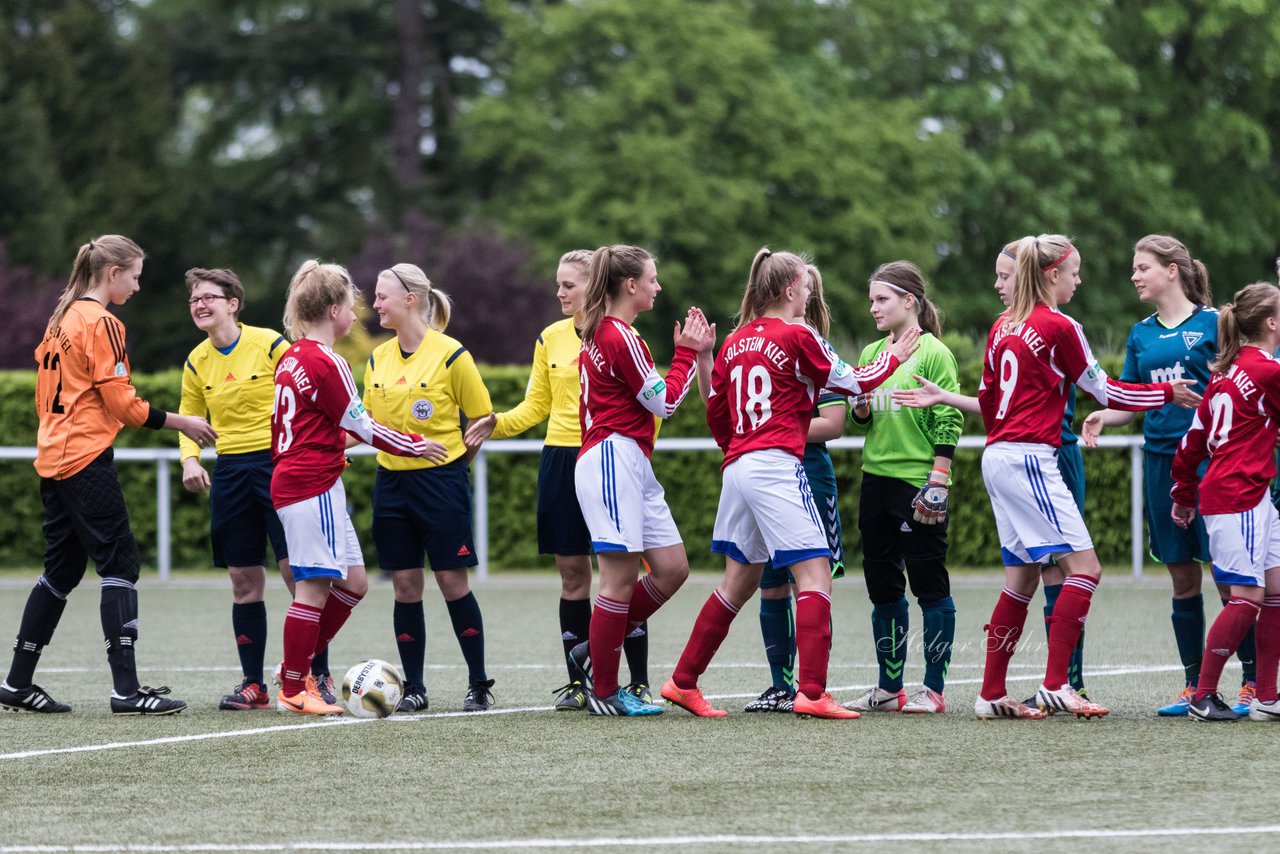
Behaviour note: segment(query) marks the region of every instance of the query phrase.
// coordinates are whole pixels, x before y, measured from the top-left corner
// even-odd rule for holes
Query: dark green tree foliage
[[[484,211],[536,245],[540,262],[548,266],[563,250],[625,241],[642,245],[657,254],[663,288],[649,340],[659,352],[671,350],[667,331],[689,303],[701,304],[728,331],[753,254],[762,245],[812,252],[829,277],[828,294],[842,323],[856,322],[864,332],[865,278],[879,262],[897,257],[930,258],[948,231],[937,207],[954,186],[955,137],[947,133],[921,136],[919,105],[908,101],[859,99],[844,82],[840,67],[819,43],[822,33],[811,29],[807,43],[780,48],[767,29],[753,26],[751,3],[657,1],[535,5],[504,17],[504,50],[494,67],[501,84],[464,114],[461,134]]]

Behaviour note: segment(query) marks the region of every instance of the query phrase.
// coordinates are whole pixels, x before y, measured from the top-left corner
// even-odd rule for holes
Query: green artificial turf
[[[1167,850],[1172,846],[1219,844],[1225,835],[1155,836],[1176,828],[1249,829],[1279,823],[1276,797],[1265,784],[1280,749],[1280,727],[1248,722],[1210,726],[1154,716],[1182,687],[1169,619],[1169,582],[1157,576],[1137,583],[1115,572],[1104,580],[1088,623],[1084,673],[1090,696],[1114,709],[1104,721],[978,722],[971,711],[981,675],[983,626],[1001,585],[995,573],[956,578],[957,643],[944,716],[869,715],[849,723],[742,714],[741,707],[768,685],[754,602],[745,607],[701,687],[731,715],[703,721],[674,708],[652,719],[607,719],[551,711],[552,690],[566,681],[557,621],[558,581],[546,575],[505,575],[475,587],[485,618],[488,659],[497,705],[491,714],[460,714],[467,676],[441,598],[427,589],[429,712],[377,721],[320,722],[268,712],[218,712],[215,701],[238,681],[227,581],[211,574],[166,585],[143,580],[138,658],[144,684],[167,684],[192,706],[178,717],[113,719],[107,708],[109,685],[92,576],[73,597],[36,681],[76,710],[65,716],[0,715],[0,854],[22,850],[225,850],[331,850],[511,847],[534,851],[537,839],[572,848],[635,842],[681,850],[835,850],[862,846],[960,850]],[[875,677],[865,587],[854,578],[836,583],[831,688],[839,699],[851,699]],[[391,585],[377,581],[331,650],[335,676],[365,657],[398,662],[391,630]],[[698,574],[651,622],[651,672],[655,690],[668,675],[716,578]],[[1009,690],[1029,696],[1043,674],[1044,644],[1038,594]],[[31,580],[0,578],[0,638],[14,635]],[[286,595],[278,581],[270,585],[271,666],[278,657]],[[914,638],[906,675],[910,692],[922,675],[918,639]],[[1091,838],[1053,834],[1118,829],[1142,833]],[[125,744],[109,749],[19,756],[15,753]],[[1233,843],[1263,847],[1269,835],[1239,833]],[[1240,670],[1232,664],[1223,684],[1238,684]],[[882,834],[927,834],[919,839],[881,839]],[[192,739],[166,743],[137,743],[186,736]]]

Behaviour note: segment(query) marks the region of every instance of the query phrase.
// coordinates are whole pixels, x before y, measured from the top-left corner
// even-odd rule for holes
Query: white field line
[[[1274,834],[1280,832],[1280,825],[1257,826],[1165,827],[1023,831],[780,835],[717,834],[638,838],[627,839],[628,847],[678,847],[694,845],[819,845],[903,842],[1015,841],[1069,839],[1174,838]],[[370,840],[281,843],[112,844],[36,845],[0,845],[0,854],[150,854],[154,852],[280,852],[303,851],[368,851],[371,845]],[[382,851],[423,851],[456,850],[617,848],[618,837],[598,838],[538,838],[450,841],[429,840],[374,842],[373,846]]]
[[[117,742],[62,748],[43,749],[0,754],[0,760],[11,760],[61,754],[93,752],[118,749],[181,743],[321,728],[373,723],[377,719],[340,716],[326,719],[305,721],[301,723],[186,735],[124,742]],[[495,709],[483,713],[465,712],[443,712],[401,716],[397,715],[388,720],[411,721],[429,718],[446,718],[463,716],[513,714],[546,710],[550,707],[525,707],[523,708]]]
[[[372,723],[376,719],[364,719],[344,716],[323,720],[281,725],[185,735],[133,741],[116,742],[60,748],[48,748],[0,754],[0,761],[26,759],[52,755],[95,752],[101,751],[183,743],[339,726]],[[407,723],[421,720],[550,711],[551,705],[491,710],[483,713],[455,711],[393,716],[386,720]],[[1163,665],[1091,670],[1088,675],[1092,678],[1162,672],[1181,671],[1181,666]],[[756,693],[707,694],[709,700],[757,697]],[[871,683],[830,687],[833,692],[861,690],[871,687]],[[1023,681],[1040,680],[1040,673],[1008,676],[1008,681]],[[950,685],[982,683],[980,679],[949,680]]]
[[[146,669],[159,673],[212,673],[227,672],[240,674],[240,667],[231,665],[182,666],[167,666],[163,664],[149,664]],[[498,671],[506,670],[525,671],[560,670],[565,666],[560,661],[551,663],[487,664],[488,669]],[[89,674],[103,672],[101,667],[41,667],[37,671],[42,674]],[[711,669],[768,669],[769,665],[763,662],[714,662]],[[832,662],[828,668],[833,671],[844,669],[878,669],[878,663]],[[1089,676],[1093,671],[1140,666],[1133,664],[1097,664],[1091,661],[1084,675]],[[1044,662],[1010,662],[1009,670],[1029,669],[1044,670]],[[461,670],[466,668],[466,664],[427,664],[426,670]],[[981,670],[986,666],[981,663],[951,664],[950,670]],[[676,662],[651,663],[650,667],[662,671],[674,670]],[[1237,660],[1226,663],[1226,669],[1239,669],[1240,665]],[[912,665],[918,668],[923,665]]]

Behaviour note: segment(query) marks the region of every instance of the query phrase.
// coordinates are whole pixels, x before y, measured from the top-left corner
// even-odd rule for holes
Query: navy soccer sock
[[[465,596],[446,603],[454,631],[469,670],[469,682],[478,682],[487,681],[484,660],[484,637],[482,616],[477,600],[472,592],[468,592]]]
[[[894,693],[902,690],[906,655],[906,641],[909,629],[909,604],[904,596],[895,603],[873,606],[872,617],[873,636],[879,669],[879,688]]]
[[[406,682],[410,685],[425,685],[424,676],[424,666],[426,643],[426,630],[423,603],[419,601],[410,603],[395,601],[393,608],[393,628]]]
[[[243,676],[247,681],[261,685],[265,684],[263,670],[265,650],[268,633],[267,611],[264,601],[238,604],[232,603],[232,623]]]
[[[1186,685],[1194,688],[1198,683],[1205,640],[1206,626],[1203,595],[1198,595],[1183,599],[1173,598],[1171,620],[1181,663],[1184,668]]]
[[[944,692],[945,682],[951,660],[955,633],[956,608],[952,598],[948,596],[942,599],[927,603],[919,603],[923,613],[923,649],[925,661],[924,685],[940,694]]]
[[[796,674],[795,670],[796,648],[795,629],[791,598],[760,599],[760,623],[766,656],[770,668],[773,687],[794,693],[796,688]]]

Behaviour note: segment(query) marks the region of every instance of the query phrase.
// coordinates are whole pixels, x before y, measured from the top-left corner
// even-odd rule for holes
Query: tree
[[[752,24],[753,4],[736,0],[691,4],[670,0],[639,4],[607,0],[581,4],[537,4],[512,10],[503,18],[504,50],[494,61],[495,91],[469,102],[459,129],[483,212],[535,245],[539,264],[548,270],[563,250],[620,242],[640,243],[656,253],[665,293],[658,302],[659,327],[669,328],[690,302],[703,306],[726,327],[739,302],[750,259],[761,245],[812,252],[828,276],[828,294],[843,319],[867,330],[864,280],[879,262],[902,256],[929,260],[950,229],[937,208],[953,187],[958,150],[953,133],[921,133],[919,106],[905,101],[874,102],[852,97],[839,68],[821,48],[822,31],[810,29],[807,42],[781,51],[770,31]]]

